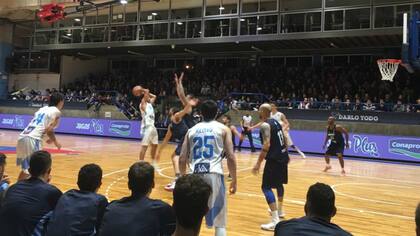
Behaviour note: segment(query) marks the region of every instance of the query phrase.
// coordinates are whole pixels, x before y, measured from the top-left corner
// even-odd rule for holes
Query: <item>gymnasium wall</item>
[[[33,89],[37,91],[43,91],[48,88],[50,89],[54,88],[59,89],[60,85],[60,74],[56,73],[29,73],[27,74],[10,74],[8,83],[9,87],[9,92],[20,89],[24,88]]]
[[[11,24],[1,24],[0,27],[0,81],[0,99],[3,99],[7,97],[8,85],[8,77],[6,71],[6,58],[10,56],[12,52],[13,46],[12,47],[13,31],[13,25]]]
[[[79,78],[83,78],[90,74],[106,74],[108,66],[108,62],[107,58],[101,57],[102,58],[97,58],[82,60],[78,58],[69,56],[62,56],[61,59],[61,85],[66,85],[66,84],[75,82]]]

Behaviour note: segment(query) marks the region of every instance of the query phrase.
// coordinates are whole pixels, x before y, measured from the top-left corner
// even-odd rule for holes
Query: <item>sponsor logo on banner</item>
[[[76,122],[76,129],[79,130],[90,130],[90,125],[92,124],[88,123],[82,123],[78,122],[77,124]]]
[[[131,133],[131,124],[127,122],[111,122],[109,130],[109,132],[123,136],[129,136]]]
[[[369,142],[369,140],[367,136],[353,135],[353,144],[354,152],[356,153],[360,152],[364,154],[366,154],[373,157],[379,157],[379,151],[376,142]]]
[[[104,132],[104,128],[102,123],[98,120],[93,119],[92,121],[91,119],[91,125],[92,123],[93,132],[96,134],[100,134],[101,136]]]
[[[389,141],[389,152],[391,153],[408,156],[413,158],[420,159],[420,140],[418,139],[392,139],[390,140]]]
[[[24,129],[25,127],[25,121],[23,117],[16,115],[15,118],[15,127],[20,129]]]
[[[374,122],[379,122],[379,116],[373,115],[367,115],[349,114],[342,114],[338,112],[334,112],[330,114],[335,117],[337,120],[346,121],[355,121]]]
[[[14,119],[7,118],[3,118],[1,124],[4,125],[8,125],[13,126],[14,122]]]

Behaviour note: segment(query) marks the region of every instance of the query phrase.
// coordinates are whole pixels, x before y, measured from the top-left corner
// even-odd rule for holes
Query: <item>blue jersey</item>
[[[95,235],[100,226],[103,215],[108,204],[107,199],[102,195],[91,192],[76,190],[68,190],[59,200],[48,225],[47,236],[69,236],[73,235],[84,236],[88,236]]]
[[[274,119],[269,119],[265,122],[270,125],[270,147],[268,151],[265,159],[268,160],[275,160],[279,162],[286,163],[288,163],[289,159],[288,151],[287,150],[287,146],[285,142],[284,135],[281,124],[276,120]]]
[[[5,236],[19,236],[42,235],[45,231],[46,227],[45,227],[62,193],[59,189],[37,178],[29,178],[29,179],[18,182],[10,187],[7,191],[0,210],[0,235]]]
[[[179,140],[183,140],[185,136],[188,131],[189,128],[185,120],[183,119],[177,124],[172,121],[171,124],[171,128],[172,134],[174,138]]]

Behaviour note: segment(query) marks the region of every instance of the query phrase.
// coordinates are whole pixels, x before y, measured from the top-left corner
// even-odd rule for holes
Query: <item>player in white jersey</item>
[[[227,217],[226,206],[227,202],[226,200],[223,167],[223,154],[225,153],[227,160],[228,169],[232,179],[229,190],[232,194],[236,192],[237,181],[236,172],[236,160],[233,148],[231,133],[229,128],[215,120],[217,113],[217,104],[211,100],[207,100],[201,106],[201,111],[204,121],[199,123],[190,129],[185,137],[180,156],[180,168],[181,174],[186,175],[187,160],[189,160],[191,172],[198,175],[206,181],[212,188],[212,193],[209,200],[209,210],[206,216],[206,223],[208,227],[215,227],[215,236],[226,236],[226,225]]]
[[[283,130],[285,137],[287,146],[292,148],[300,154],[302,158],[306,158],[305,154],[295,145],[294,144],[289,133],[290,128],[290,124],[286,117],[283,113],[278,111],[276,106],[275,104],[271,104],[271,118],[277,120],[283,128]]]
[[[153,160],[153,164],[157,169],[157,164],[158,160],[155,159],[158,142],[158,135],[157,130],[155,126],[155,115],[153,105],[156,99],[155,95],[149,92],[149,90],[141,87],[142,86],[135,86],[133,89],[133,96],[139,96],[143,95],[139,108],[140,108],[142,118],[141,123],[141,133],[142,139],[140,152],[139,157],[140,161],[144,160],[147,150],[150,144],[151,150],[151,155]]]
[[[30,157],[33,153],[42,149],[42,142],[45,135],[49,136],[47,141],[48,145],[53,143],[59,150],[61,148],[61,144],[57,140],[54,133],[54,129],[58,126],[61,114],[64,104],[64,96],[59,93],[53,93],[50,97],[49,106],[42,107],[35,113],[34,117],[25,129],[21,133],[17,142],[16,155],[17,153],[17,165],[21,167],[21,171],[17,180],[22,180],[26,179],[30,176],[28,172]]]

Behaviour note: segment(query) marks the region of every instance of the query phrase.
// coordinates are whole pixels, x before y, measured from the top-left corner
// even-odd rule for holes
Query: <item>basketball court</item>
[[[333,169],[328,173],[323,173],[324,162],[323,158],[308,155],[307,159],[302,159],[293,153],[289,167],[289,183],[286,187],[285,209],[287,219],[303,216],[306,191],[310,185],[317,181],[331,185],[335,191],[338,210],[337,216],[333,218],[333,222],[338,224],[355,235],[414,235],[415,230],[414,217],[414,211],[420,195],[420,166],[393,163],[373,162],[354,159],[346,159],[347,176],[341,176],[339,172],[338,160],[332,159]],[[94,162],[100,165],[104,172],[103,182],[99,192],[107,196],[110,201],[121,198],[130,194],[127,185],[127,179],[128,167],[138,159],[139,141],[93,137],[64,135],[57,135],[63,146],[63,151],[53,154],[52,183],[64,191],[77,187],[76,182],[78,170],[85,164]],[[260,230],[260,225],[269,219],[266,202],[260,188],[262,175],[252,176],[251,169],[258,156],[246,151],[242,153],[236,153],[238,165],[238,192],[234,195],[228,196],[228,235],[272,235],[273,233]],[[160,171],[156,172],[154,189],[151,196],[170,203],[172,199],[171,193],[164,190],[164,186],[171,181],[173,174],[170,154],[175,147],[171,145],[164,150],[160,164]],[[0,142],[3,147],[14,147],[18,136],[18,132],[1,130],[0,135]],[[15,165],[15,154],[8,154],[7,172],[15,182],[19,170]],[[213,232],[202,225],[202,235],[213,235]],[[148,153],[147,160],[151,159]]]

